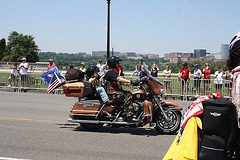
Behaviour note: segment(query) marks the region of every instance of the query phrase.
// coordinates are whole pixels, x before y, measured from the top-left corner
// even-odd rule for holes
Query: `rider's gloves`
[[[136,86],[140,83],[139,82],[138,80],[135,81],[131,80],[131,84],[134,86]]]

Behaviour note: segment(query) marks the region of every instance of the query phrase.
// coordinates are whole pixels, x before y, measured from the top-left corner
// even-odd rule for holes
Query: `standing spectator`
[[[155,63],[154,63],[152,67],[150,72],[151,72],[152,77],[157,77],[157,76],[159,69]]]
[[[104,77],[105,76],[109,69],[109,67],[106,63],[105,68],[101,75],[99,76]]]
[[[203,87],[204,92],[203,90],[204,94],[205,95],[206,95],[206,91],[208,91],[210,84],[211,80],[210,82],[210,77],[211,71],[209,67],[209,64],[207,63],[205,63],[205,68],[203,68],[203,75],[204,73],[203,77],[204,89]]]
[[[95,65],[99,68],[99,75],[101,75],[105,67],[105,66],[106,65],[102,64],[102,60],[99,60],[99,64]]]
[[[231,93],[232,83],[232,75],[231,70],[227,70],[229,71],[226,71],[224,75],[225,81],[225,87],[227,88],[228,96],[229,97],[231,97]]]
[[[9,82],[9,86],[7,87],[11,87],[11,82],[13,82],[14,86],[15,89],[15,78],[17,75],[17,63],[15,62],[13,63],[13,67],[11,67],[8,63],[7,61],[8,68],[9,67],[11,70],[11,76],[8,78]]]
[[[31,64],[30,67],[30,71],[34,72],[33,71],[33,64]]]
[[[49,59],[49,62],[48,69],[50,69],[56,66],[53,62],[53,59]]]
[[[232,92],[232,101],[233,103],[236,107],[237,112],[238,122],[240,122],[240,102],[240,65],[240,32],[239,32],[235,35],[234,35],[229,45],[229,56],[227,61],[225,62],[228,64],[226,64],[229,70],[232,70],[233,77]],[[239,137],[239,130],[237,134]],[[240,123],[239,125],[238,128],[240,125]]]
[[[182,78],[182,96],[184,92],[184,88],[186,89],[185,92],[187,92],[187,84],[189,79],[190,81],[191,77],[191,72],[189,67],[187,67],[187,63],[183,63],[183,68],[180,69],[178,79]],[[185,84],[185,87],[184,86]]]
[[[166,64],[165,68],[166,66],[166,68],[163,72],[164,80],[164,84],[166,88],[166,95],[167,93],[167,88],[169,88],[172,95],[172,90],[170,85],[171,81],[170,82],[171,70],[169,68],[169,64]]]
[[[117,74],[120,76],[124,76],[123,69],[122,65],[119,63],[119,68],[117,70]]]
[[[195,67],[194,74],[194,86],[196,90],[196,97],[199,97],[200,92],[200,88],[201,80],[200,81],[202,74],[202,73],[200,69],[199,68],[198,64],[195,64],[194,67]]]
[[[140,63],[139,65],[138,63],[137,67],[133,73],[131,74],[130,78],[130,80],[135,73],[138,81],[139,80],[140,80],[141,77],[140,77],[142,70]]]
[[[82,63],[80,63],[80,70],[85,73],[86,71],[85,65],[82,61]]]
[[[218,66],[218,71],[215,72],[214,76],[215,80],[214,78],[215,87],[216,91],[220,93],[221,95],[221,91],[223,82],[223,74],[222,67],[220,66]]]
[[[23,82],[25,84],[25,88],[24,89],[28,88],[27,87],[27,73],[29,66],[27,62],[26,63],[26,58],[22,58],[22,60],[21,58],[22,62],[19,66],[18,69],[20,69],[21,81],[21,87],[23,87]]]

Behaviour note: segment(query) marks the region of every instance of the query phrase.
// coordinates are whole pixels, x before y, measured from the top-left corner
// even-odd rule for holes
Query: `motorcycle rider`
[[[124,91],[120,89],[119,84],[126,86],[131,86],[134,82],[131,81],[121,77],[117,74],[117,70],[119,67],[119,61],[123,61],[117,56],[112,56],[107,59],[107,63],[109,67],[109,69],[105,76],[105,80],[109,82],[110,82],[109,87],[109,91],[112,92],[118,92],[118,94],[114,95],[112,101],[115,102],[124,102],[124,104],[126,115],[126,121],[129,122],[137,122],[141,120],[134,118],[133,117],[133,109],[132,100],[132,96],[131,92],[127,91]]]

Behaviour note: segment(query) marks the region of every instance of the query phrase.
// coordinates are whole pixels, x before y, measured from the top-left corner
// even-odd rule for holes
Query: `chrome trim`
[[[165,116],[166,121],[170,121],[170,120],[167,116],[161,104],[161,102],[158,98],[154,97],[154,99],[156,103],[160,109],[163,114],[164,118]]]
[[[153,119],[152,114],[152,110],[150,105],[149,107],[150,115],[149,113],[150,119],[150,123],[151,123]]]
[[[105,106],[105,104],[103,104],[97,114],[96,117],[98,116]]]
[[[93,114],[68,114],[70,115],[83,116],[91,116],[95,117],[97,115]]]
[[[106,113],[108,116],[112,116],[109,112],[105,111],[102,112]]]
[[[96,112],[96,113],[100,111],[92,111],[80,110],[69,110],[72,112],[89,112],[93,113]]]
[[[106,121],[92,120],[75,120],[71,118],[68,118],[68,122],[81,123],[87,123],[100,124],[98,123],[112,124],[127,125],[136,124],[140,122],[134,122],[130,123],[126,122],[118,122]]]
[[[117,121],[119,117],[122,112],[122,110],[120,110],[116,117],[113,121],[113,122]]]

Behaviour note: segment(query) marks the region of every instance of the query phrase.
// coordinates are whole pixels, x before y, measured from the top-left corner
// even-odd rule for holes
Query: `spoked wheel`
[[[80,123],[80,124],[83,128],[87,130],[92,131],[100,129],[103,125],[103,123],[96,124],[88,123]]]
[[[167,114],[168,119],[166,119],[161,111],[158,112],[154,117],[154,122],[156,123],[156,127],[155,128],[158,132],[162,133],[167,134],[175,133],[179,129],[181,120],[181,116],[182,116],[180,111],[174,111],[168,110],[170,111],[165,111],[166,116]]]

